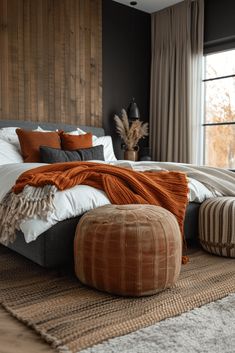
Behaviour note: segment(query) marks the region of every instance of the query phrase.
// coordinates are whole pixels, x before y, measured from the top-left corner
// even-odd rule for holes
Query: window
[[[235,168],[235,50],[222,52],[205,56],[204,63],[204,91],[205,95],[204,110],[204,121],[203,125],[204,131],[204,164],[224,168]]]

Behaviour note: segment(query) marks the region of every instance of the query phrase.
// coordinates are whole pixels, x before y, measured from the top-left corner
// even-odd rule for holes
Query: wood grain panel
[[[79,3],[79,16],[80,20],[79,33],[79,37],[78,39],[80,51],[78,52],[79,54],[79,76],[80,84],[78,88],[77,86],[78,92],[77,90],[77,95],[80,95],[80,109],[83,114],[81,114],[81,118],[82,124],[85,123],[85,119],[87,114],[85,107],[85,84],[86,80],[85,69],[85,56],[86,52],[85,45],[85,1],[87,0],[80,0]],[[84,13],[84,16],[80,15]],[[77,34],[78,36],[78,31]],[[77,46],[76,49],[78,48]],[[88,116],[87,119],[89,118]]]
[[[101,41],[102,33],[101,0],[0,0],[0,119],[19,119],[37,121],[62,122],[79,125],[83,124],[95,126],[102,126],[102,52]]]
[[[8,68],[8,34],[7,13],[7,0],[2,0],[1,3],[1,10],[0,14],[1,18],[1,27],[0,25],[1,31],[1,36],[0,34],[1,42],[0,54],[1,58],[1,92],[7,92],[7,93],[4,98],[4,94],[1,94],[1,103],[2,105],[1,110],[1,114],[5,114],[7,120],[9,117],[9,98],[8,93],[9,89],[8,84],[9,83],[8,76],[9,71]]]
[[[18,14],[18,116],[20,120],[24,120],[25,118],[25,84],[24,65],[25,60],[24,57],[24,21],[23,23],[24,17],[24,11],[23,0],[19,0],[18,3],[18,10],[17,8]]]

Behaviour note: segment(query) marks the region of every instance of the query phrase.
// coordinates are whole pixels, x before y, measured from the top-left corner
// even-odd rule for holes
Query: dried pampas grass
[[[124,142],[127,150],[134,150],[134,149],[137,145],[140,139],[145,137],[148,136],[148,123],[144,123],[140,120],[136,120],[131,123],[130,124],[125,109],[122,109],[121,114],[121,118],[115,114],[114,119],[116,123],[116,130],[119,135]]]

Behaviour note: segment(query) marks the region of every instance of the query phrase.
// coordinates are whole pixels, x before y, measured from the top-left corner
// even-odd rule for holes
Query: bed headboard
[[[0,120],[0,128],[7,127],[16,127],[23,128],[27,130],[31,130],[36,129],[39,125],[42,129],[47,130],[57,130],[55,129],[63,130],[67,132],[73,131],[76,130],[77,126],[65,124],[61,123],[40,122],[23,121],[19,120]],[[90,132],[94,135],[100,137],[105,135],[105,132],[103,128],[94,127],[86,126],[80,125],[82,126],[78,126],[80,128],[86,132]]]

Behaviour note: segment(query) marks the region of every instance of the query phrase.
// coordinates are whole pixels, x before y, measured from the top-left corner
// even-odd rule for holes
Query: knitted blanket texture
[[[23,220],[38,217],[45,220],[53,210],[53,199],[55,194],[58,190],[62,191],[77,185],[87,185],[104,191],[112,204],[149,204],[162,206],[174,214],[179,224],[182,233],[183,235],[183,225],[186,207],[188,202],[188,186],[187,177],[185,173],[173,171],[159,171],[153,172],[148,171],[140,172],[120,167],[91,162],[72,162],[70,163],[59,163],[38,167],[24,172],[17,180],[11,192],[7,194],[0,204],[0,241],[6,244],[15,240],[15,230],[19,228],[20,224]]]

